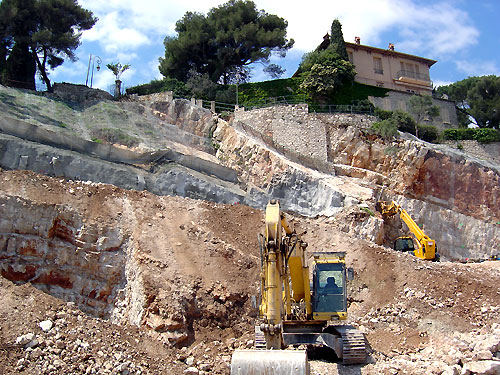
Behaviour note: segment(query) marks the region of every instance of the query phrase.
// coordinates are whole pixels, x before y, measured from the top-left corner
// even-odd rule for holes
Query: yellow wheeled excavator
[[[412,237],[405,236],[397,238],[394,243],[394,250],[413,252],[416,257],[427,260],[439,260],[439,256],[436,251],[436,242],[424,233],[408,213],[408,212],[395,202],[388,203],[383,201],[378,201],[376,204],[376,210],[381,213],[384,218],[391,217],[399,214],[401,219],[407,226],[416,239],[417,248],[414,247],[414,243]]]
[[[304,350],[282,350],[288,346],[304,344],[325,346],[334,350],[338,358],[345,364],[361,364],[366,362],[365,338],[362,332],[349,325],[338,324],[347,318],[347,306],[346,285],[347,279],[352,278],[352,269],[346,269],[345,252],[312,252],[311,275],[307,260],[307,244],[289,225],[277,200],[272,200],[267,204],[265,220],[265,235],[259,235],[261,255],[261,302],[259,308],[260,320],[255,329],[255,350],[238,350],[234,352],[231,365],[231,375],[251,375],[255,374],[280,375],[290,374],[299,375],[309,374],[307,354]]]

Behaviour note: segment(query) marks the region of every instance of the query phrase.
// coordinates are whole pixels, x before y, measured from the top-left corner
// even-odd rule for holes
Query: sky
[[[498,24],[500,17],[500,0],[339,0],[296,2],[280,0],[254,0],[258,9],[280,16],[288,22],[287,37],[295,40],[294,46],[284,58],[273,57],[272,61],[284,67],[286,71],[282,78],[290,77],[296,70],[304,53],[314,50],[329,30],[333,19],[338,18],[342,25],[345,41],[354,42],[354,36],[359,36],[362,44],[386,49],[389,43],[394,43],[396,51],[438,60],[429,71],[435,86],[446,85],[473,76],[494,74],[500,76],[500,30]],[[175,23],[188,11],[206,13],[212,8],[223,4],[227,1],[201,0],[186,0],[182,1],[166,0],[80,0],[79,4],[84,8],[92,11],[99,20],[92,29],[84,32],[81,38],[82,45],[75,51],[79,61],[67,61],[50,73],[51,82],[66,82],[90,85],[91,71],[87,77],[89,68],[101,61],[101,70],[94,69],[92,86],[108,91],[114,82],[114,76],[105,66],[109,63],[131,64],[131,68],[123,73],[121,79],[125,88],[163,78],[158,70],[158,58],[164,56],[163,39],[167,36],[175,36]],[[252,82],[271,79],[258,68],[253,71]]]

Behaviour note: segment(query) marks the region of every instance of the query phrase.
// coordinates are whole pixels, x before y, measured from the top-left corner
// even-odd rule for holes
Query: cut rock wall
[[[114,314],[115,304],[119,297],[124,298],[123,292],[127,280],[125,272],[127,260],[127,238],[114,228],[101,228],[84,224],[84,219],[78,214],[63,207],[40,205],[35,205],[20,198],[9,196],[0,196],[0,269],[3,277],[18,282],[29,282],[41,289],[63,300],[76,303],[81,310],[103,318],[109,318]]]
[[[237,113],[234,122],[237,131],[230,129],[220,133],[220,149],[217,155],[249,182],[280,198],[285,203],[291,201],[302,205],[301,200],[312,202],[315,198],[308,197],[309,191],[317,191],[313,196],[336,207],[329,210],[323,206],[321,212],[335,213],[355,202],[367,202],[369,207],[382,189],[386,200],[401,199],[403,206],[418,222],[424,225],[429,235],[437,241],[441,254],[450,259],[461,259],[467,257],[481,258],[500,253],[498,242],[500,219],[500,170],[495,164],[469,157],[446,146],[427,144],[405,134],[389,143],[363,131],[370,123],[368,118],[359,126],[352,126],[326,118],[319,123],[317,115],[309,114],[302,108],[281,107],[277,109],[263,109],[244,113]],[[290,175],[296,175],[301,168],[291,163],[287,164],[272,156],[273,151],[262,151],[264,145],[285,155],[299,151],[295,143],[286,141],[286,137],[280,137],[282,149],[276,147],[273,116],[282,119],[297,113],[294,123],[309,124],[325,130],[327,148],[327,161],[318,159],[319,170],[333,169],[338,177],[327,177],[318,172],[315,178],[310,175],[307,183],[297,185],[297,179],[291,184],[285,183],[282,189],[273,190],[283,181],[291,181]],[[361,236],[374,231],[369,237],[381,242],[386,228],[390,236],[401,236],[402,226],[391,232],[390,225],[383,227],[376,221],[368,223],[362,222],[347,224],[346,231]],[[320,189],[311,189],[316,177],[334,189],[341,198],[333,201],[321,198]],[[353,189],[351,184],[333,182],[344,176],[359,179],[360,190]],[[238,133],[242,132],[254,140],[249,139]],[[282,190],[284,194],[280,196],[277,192]]]
[[[482,144],[474,140],[465,140],[461,141],[445,141],[445,144],[452,148],[459,150],[458,144],[462,146],[462,151],[467,154],[475,157],[480,159],[487,160],[491,161],[497,164],[500,164],[500,142],[498,142],[487,144]]]
[[[392,190],[401,194],[440,205],[452,210],[481,219],[500,221],[500,205],[497,201],[500,191],[500,169],[498,165],[472,158],[466,158],[463,153],[454,151],[447,146],[433,145],[420,141],[416,141],[411,137],[404,137],[388,142],[368,134],[362,129],[369,127],[374,118],[364,116],[350,117],[353,122],[333,116],[321,117],[315,114],[308,114],[303,106],[282,106],[245,112],[237,112],[234,121],[236,127],[242,128],[240,121],[251,127],[264,138],[271,137],[275,143],[278,136],[281,147],[296,154],[305,154],[321,163],[321,171],[331,168],[338,173],[358,178],[365,178],[374,183],[386,185]],[[291,128],[302,127],[309,130],[299,138],[304,142],[298,147],[296,134],[286,130],[288,118],[293,118]],[[275,134],[283,132],[293,135],[289,137]],[[311,151],[317,147],[324,147],[324,150]],[[313,143],[319,136],[322,141]],[[315,167],[311,162],[309,167]]]

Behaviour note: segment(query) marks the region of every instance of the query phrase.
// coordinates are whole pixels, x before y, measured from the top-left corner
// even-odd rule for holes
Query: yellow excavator
[[[303,350],[282,350],[288,347],[304,344],[325,346],[333,349],[337,357],[345,364],[361,364],[366,362],[365,338],[362,332],[349,325],[338,324],[347,318],[346,282],[353,277],[352,269],[346,269],[345,252],[312,252],[312,281],[307,260],[307,244],[289,225],[277,200],[271,200],[266,207],[265,226],[265,235],[259,235],[261,255],[261,302],[259,308],[260,320],[255,329],[255,350],[236,350],[233,355],[231,365],[231,375],[251,375],[255,374],[280,375],[290,374],[299,375],[309,375],[307,352]]]
[[[401,219],[407,226],[416,239],[417,248],[414,247],[414,243],[412,237],[405,236],[397,238],[394,243],[394,250],[406,252],[413,252],[416,257],[427,260],[440,260],[436,250],[436,242],[423,232],[411,217],[408,212],[395,202],[388,203],[383,201],[378,201],[376,204],[376,210],[381,213],[384,218],[391,217],[399,214]]]

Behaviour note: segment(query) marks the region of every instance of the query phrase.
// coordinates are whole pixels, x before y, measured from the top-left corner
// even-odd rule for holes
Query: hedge
[[[461,141],[462,140],[475,140],[481,143],[500,142],[500,131],[496,129],[488,128],[459,128],[457,129],[446,129],[443,133],[444,139],[449,140]]]

